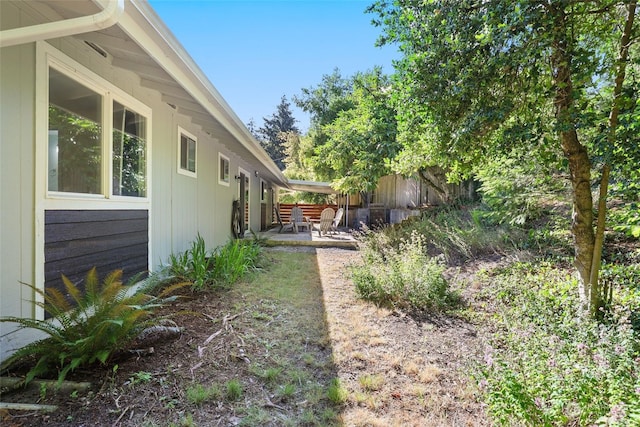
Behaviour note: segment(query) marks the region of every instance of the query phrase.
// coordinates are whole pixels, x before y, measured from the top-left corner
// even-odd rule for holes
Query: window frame
[[[198,168],[197,164],[198,152],[198,141],[196,136],[191,133],[180,126],[178,126],[178,132],[177,155],[177,173],[186,176],[193,178],[197,178],[197,172]],[[195,144],[195,148],[194,171],[191,171],[182,167],[182,137],[183,135],[192,140]],[[187,163],[188,165],[188,158]]]
[[[43,53],[43,66],[40,70],[36,92],[42,94],[44,101],[36,111],[36,123],[40,123],[38,147],[43,152],[39,158],[39,163],[45,172],[42,177],[37,177],[38,183],[43,185],[44,205],[45,209],[86,208],[86,202],[96,202],[95,208],[133,208],[148,209],[150,204],[151,185],[152,133],[152,109],[85,67],[44,42],[38,44]],[[49,168],[48,152],[49,122],[49,79],[50,69],[55,69],[57,72],[100,95],[102,101],[101,128],[101,192],[92,194],[49,190],[48,174]],[[114,101],[145,117],[146,121],[145,138],[146,159],[145,170],[145,197],[114,195],[112,186],[113,172],[113,107]],[[111,206],[103,206],[106,202]]]
[[[230,158],[220,152],[218,154],[218,184],[223,185],[229,187],[231,179],[230,170]],[[223,172],[224,169],[223,162],[227,162],[226,163],[227,174],[226,179],[224,179]]]

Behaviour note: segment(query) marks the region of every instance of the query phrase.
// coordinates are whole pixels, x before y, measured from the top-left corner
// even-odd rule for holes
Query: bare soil
[[[192,313],[173,317],[183,332],[177,337],[144,344],[146,348],[153,346],[154,352],[148,355],[139,354],[117,362],[117,368],[75,372],[70,380],[92,382],[90,392],[75,393],[33,388],[3,395],[1,400],[57,405],[55,412],[0,410],[0,423],[4,426],[177,426],[292,425],[399,426],[490,426],[469,374],[471,365],[481,357],[483,344],[481,327],[455,315],[413,316],[377,307],[357,299],[347,269],[360,258],[358,252],[344,249],[274,248],[266,251],[270,262],[266,269],[229,291],[194,295],[168,308],[167,312]],[[448,272],[453,281],[471,283],[471,275],[482,262]],[[344,401],[331,397],[331,386],[338,377]],[[243,388],[240,396],[231,397],[227,387],[233,379]],[[196,392],[198,386],[212,392],[201,401]],[[474,292],[471,284],[465,292]]]

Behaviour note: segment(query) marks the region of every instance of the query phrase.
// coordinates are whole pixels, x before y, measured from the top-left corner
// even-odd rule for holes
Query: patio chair
[[[321,212],[320,218],[320,222],[318,232],[321,237],[323,232],[326,234],[332,226],[335,215],[335,211],[332,208],[328,207]]]
[[[282,218],[280,212],[278,208],[275,208],[275,209],[277,220],[280,226],[278,233],[282,233],[284,231],[289,230],[294,231],[294,224],[292,223],[283,224]]]
[[[296,206],[291,209],[291,222],[296,233],[298,232],[300,228],[305,228],[306,226],[307,231],[311,232],[311,224],[310,220],[306,217],[304,215],[302,208]]]
[[[341,221],[344,213],[344,208],[340,208],[336,211],[335,216],[329,229],[328,232],[333,232],[338,233],[338,228],[337,228]]]

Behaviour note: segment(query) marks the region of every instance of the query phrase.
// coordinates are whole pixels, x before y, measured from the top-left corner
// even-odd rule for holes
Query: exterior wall
[[[19,282],[34,283],[34,253],[32,243],[35,239],[34,171],[33,160],[35,155],[33,122],[34,116],[35,46],[33,44],[0,49],[0,99],[3,103],[0,107],[0,170],[2,174],[0,184],[0,316],[33,317],[35,307],[29,302],[34,297],[27,287],[23,286]],[[9,323],[0,322],[0,357],[12,340],[11,347],[24,345],[26,341],[17,337],[9,338],[4,335],[13,328]],[[11,19],[10,8],[6,16],[3,8],[2,20]]]
[[[382,204],[387,208],[411,208],[419,206],[426,201],[426,195],[420,181],[415,179],[406,179],[399,175],[388,175],[380,179],[375,192],[374,202]]]
[[[260,195],[260,178],[255,176],[256,165],[235,155],[231,149],[238,143],[228,135],[209,135],[162,100],[158,92],[141,87],[135,74],[110,66],[106,60],[84,44],[73,40],[59,39],[49,44],[42,42],[6,48],[0,51],[0,88],[2,105],[0,109],[0,193],[1,213],[0,236],[0,316],[34,317],[43,318],[44,314],[31,303],[35,297],[20,282],[44,286],[45,276],[45,211],[66,210],[97,210],[117,212],[127,208],[148,211],[148,263],[151,270],[168,260],[170,254],[186,250],[199,232],[210,249],[225,243],[231,238],[231,204],[238,195],[238,182],[233,178],[240,167],[248,172],[250,187],[250,228],[255,231],[260,229],[261,202]],[[63,194],[52,198],[47,196],[46,184],[47,124],[48,104],[45,51],[99,84],[114,87],[116,91],[131,97],[150,109],[150,150],[147,167],[149,179],[147,201],[118,201],[105,198],[68,198]],[[178,126],[197,137],[197,177],[178,174]],[[11,324],[0,322],[0,360],[35,337],[13,332]],[[230,158],[230,186],[218,184],[218,152]],[[2,8],[2,20],[11,19],[12,8]]]

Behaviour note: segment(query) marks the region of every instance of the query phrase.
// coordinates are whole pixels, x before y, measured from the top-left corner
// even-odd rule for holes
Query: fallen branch
[[[0,409],[5,410],[12,410],[35,411],[52,412],[57,411],[58,407],[54,405],[31,404],[23,403],[16,403],[0,402]]]

